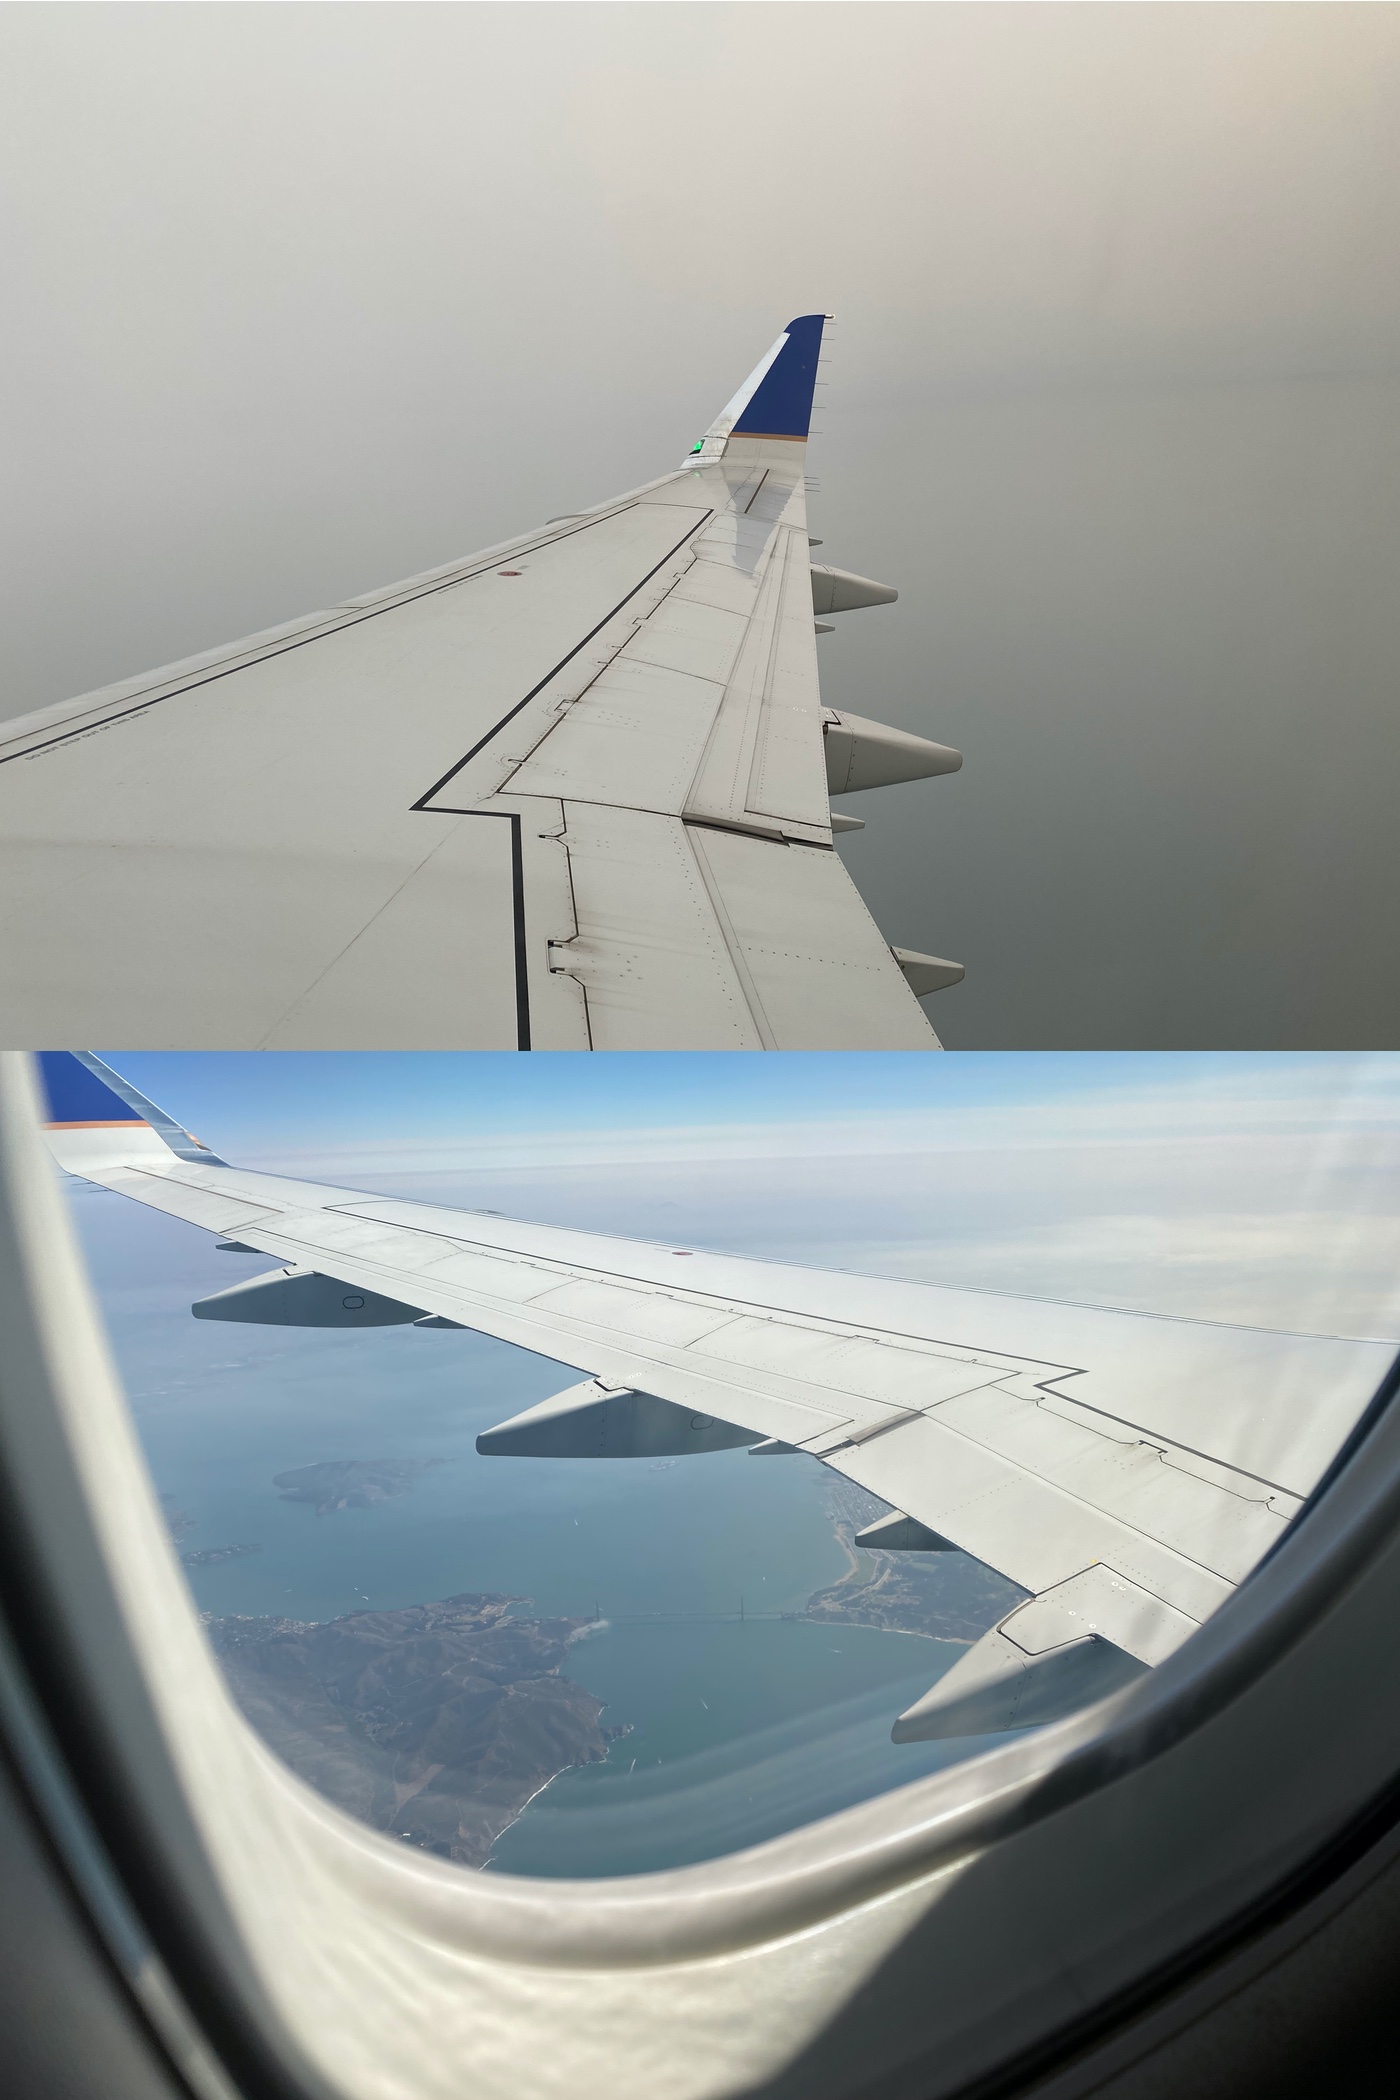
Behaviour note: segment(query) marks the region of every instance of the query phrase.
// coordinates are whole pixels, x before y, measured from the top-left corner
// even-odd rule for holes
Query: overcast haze
[[[0,13],[7,451],[5,714],[21,712],[414,572],[671,467],[790,315],[822,307],[838,317],[810,461],[822,556],[899,585],[897,607],[853,615],[821,645],[824,697],[961,746],[963,774],[847,800],[870,826],[842,849],[888,939],[965,961],[968,980],[927,1007],[950,1045],[1377,1046],[1400,1035],[1400,887],[1393,808],[1400,765],[1400,11],[1376,6],[11,6]]]

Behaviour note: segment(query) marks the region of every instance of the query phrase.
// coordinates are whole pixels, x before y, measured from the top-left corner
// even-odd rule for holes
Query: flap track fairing
[[[896,602],[898,594],[896,589],[873,580],[824,564],[811,564],[811,581],[814,612],[820,616]]]
[[[897,1718],[890,1736],[894,1742],[926,1741],[994,1733],[1049,1724],[1117,1690],[1145,1672],[1146,1666],[1098,1635],[1081,1636],[1033,1657],[998,1627],[981,1638],[926,1695]]]
[[[423,1310],[370,1291],[360,1291],[336,1279],[302,1267],[287,1267],[237,1284],[194,1303],[190,1309],[197,1319],[309,1327],[367,1327],[418,1322]]]
[[[962,754],[954,748],[842,710],[827,710],[824,720],[824,751],[829,794],[836,795],[956,772],[963,764]]]
[[[890,949],[915,997],[922,997],[960,982],[965,976],[965,966],[952,961],[896,947]]]
[[[527,1410],[477,1437],[476,1449],[482,1455],[564,1458],[656,1458],[735,1448],[752,1442],[752,1432],[648,1393],[625,1388],[610,1388],[591,1378]]]
[[[856,1533],[854,1543],[858,1546],[874,1550],[893,1551],[952,1552],[959,1550],[954,1543],[942,1535],[900,1511],[895,1510]]]

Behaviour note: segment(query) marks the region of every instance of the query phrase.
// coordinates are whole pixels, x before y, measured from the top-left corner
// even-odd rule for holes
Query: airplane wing
[[[889,601],[891,588],[810,561],[803,465],[824,317],[795,319],[681,467],[647,486],[440,569],[0,727],[0,965],[13,1041],[233,1048],[937,1048],[917,997],[961,977],[961,966],[889,947],[834,852],[831,794],[957,769],[959,753],[821,703],[813,617]]]
[[[225,1164],[93,1056],[44,1056],[50,1149],[61,1168],[269,1256],[280,1266],[195,1305],[197,1318],[345,1328],[398,1322],[478,1330],[578,1369],[585,1379],[480,1437],[478,1450],[498,1456],[651,1457],[751,1444],[764,1457],[805,1451],[890,1504],[891,1515],[858,1536],[874,1550],[966,1550],[1030,1594],[895,1725],[896,1740],[969,1733],[1044,1720],[1170,1654],[1281,1538],[1365,1414],[1395,1358],[1394,1342],[1267,1331],[819,1271],[531,1224],[252,1172]]]

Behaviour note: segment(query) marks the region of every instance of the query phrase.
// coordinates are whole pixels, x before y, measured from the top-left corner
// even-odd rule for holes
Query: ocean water
[[[963,1648],[919,1636],[809,1621],[660,1622],[616,1625],[576,1645],[568,1673],[608,1703],[604,1720],[636,1716],[632,1731],[613,1743],[607,1762],[573,1769],[555,1778],[496,1843],[489,1869],[523,1875],[588,1877],[649,1872],[716,1856],[778,1834],[974,1754],[981,1742],[894,1745],[890,1722],[956,1660]]]
[[[572,1650],[567,1672],[605,1702],[604,1723],[626,1729],[603,1764],[562,1773],[498,1841],[492,1870],[535,1875],[601,1875],[655,1870],[755,1842],[968,1754],[972,1744],[893,1746],[889,1725],[962,1651],[923,1637],[786,1618],[849,1566],[827,1510],[833,1479],[814,1459],[752,1459],[742,1450],[658,1463],[481,1459],[473,1447],[479,1431],[577,1380],[576,1371],[468,1332],[391,1328],[344,1333],[195,1322],[189,1302],[267,1266],[266,1258],[218,1255],[209,1236],[103,1192],[75,1189],[72,1204],[152,1476],[169,1509],[182,1517],[181,1551],[253,1544],[256,1553],[186,1572],[200,1610],[321,1621],[368,1606],[391,1609],[467,1591],[501,1591],[521,1598],[520,1610],[599,1622]],[[323,1515],[275,1488],[274,1475],[323,1460],[440,1460],[387,1503]]]

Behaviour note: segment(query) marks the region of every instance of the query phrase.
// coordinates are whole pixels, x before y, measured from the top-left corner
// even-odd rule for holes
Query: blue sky
[[[128,1053],[103,1054],[152,1099],[218,1149],[308,1156],[354,1144],[411,1151],[507,1136],[753,1131],[843,1134],[840,1150],[861,1130],[951,1125],[967,1114],[1043,1110],[1047,1118],[1152,1096],[1199,1103],[1218,1094],[1316,1102],[1324,1115],[1359,1073],[1369,1088],[1400,1085],[1400,1061],[1307,1055],[1104,1053],[810,1054],[769,1057],[711,1054],[552,1056],[438,1053]]]

